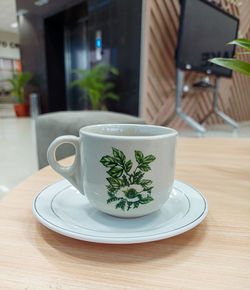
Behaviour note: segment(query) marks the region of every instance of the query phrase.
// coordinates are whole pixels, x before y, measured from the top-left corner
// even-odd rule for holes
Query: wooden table
[[[198,226],[192,230],[181,235],[172,238],[150,243],[126,245],[118,245],[98,244],[75,240],[57,234],[40,224],[33,216],[31,207],[33,199],[40,190],[51,183],[61,178],[52,169],[48,167],[38,172],[26,180],[0,201],[0,289],[73,289],[211,289],[250,289],[250,139],[180,139],[178,144],[176,178],[193,186],[202,192],[208,200],[209,210],[207,218]]]

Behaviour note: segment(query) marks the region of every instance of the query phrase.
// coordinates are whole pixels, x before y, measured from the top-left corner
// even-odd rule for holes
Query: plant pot
[[[29,115],[29,106],[26,104],[14,104],[14,109],[17,117],[25,117]]]

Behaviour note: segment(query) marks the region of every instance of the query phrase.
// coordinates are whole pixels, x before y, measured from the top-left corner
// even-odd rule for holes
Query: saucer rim
[[[168,230],[162,233],[157,233],[149,235],[140,236],[124,238],[116,237],[108,237],[89,235],[85,233],[78,233],[62,227],[48,220],[40,214],[36,207],[36,203],[39,196],[45,191],[53,185],[66,182],[70,184],[66,179],[62,179],[48,185],[37,194],[33,201],[32,206],[32,210],[34,215],[38,221],[46,227],[55,232],[65,236],[79,240],[90,242],[98,243],[115,244],[132,244],[150,242],[169,238],[186,232],[192,229],[198,225],[204,220],[207,215],[208,211],[208,204],[206,199],[203,194],[193,187],[188,184],[181,181],[175,179],[174,183],[176,182],[182,184],[190,188],[202,198],[204,206],[204,208],[200,215],[195,217],[192,221],[179,227],[176,229]],[[187,197],[184,191],[183,194]],[[189,198],[187,199],[191,202]]]

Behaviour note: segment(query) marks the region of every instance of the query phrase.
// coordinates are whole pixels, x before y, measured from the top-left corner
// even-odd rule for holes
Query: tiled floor
[[[214,125],[207,127],[206,125],[205,127],[207,130],[203,137],[208,138],[250,138],[250,121],[246,121],[248,122],[242,122],[239,124],[240,126],[238,130],[233,130],[232,127],[227,124]],[[189,129],[183,129],[179,131],[180,138],[181,137],[199,137],[197,133],[193,130],[188,128]]]
[[[36,172],[38,168],[36,155],[35,134],[34,122],[29,118],[15,118],[12,110],[1,110],[0,106],[0,198],[25,178]]]
[[[0,104],[0,198],[2,197],[10,190],[20,182],[38,170],[35,137],[35,132],[34,121],[29,118],[16,118],[13,112],[12,106],[8,105],[4,106]],[[240,124],[240,129],[237,131],[233,131],[229,125],[220,125],[209,127],[204,136],[206,138],[250,138],[250,122],[245,122]],[[197,133],[190,129],[179,130],[180,137],[197,137]]]

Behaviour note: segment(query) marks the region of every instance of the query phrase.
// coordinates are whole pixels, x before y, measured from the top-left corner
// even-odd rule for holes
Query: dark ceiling
[[[64,10],[79,3],[87,1],[85,0],[49,0],[49,3],[43,6],[37,7],[39,6],[34,5],[34,2],[36,2],[36,0],[16,0],[16,3],[17,11],[21,9],[26,9],[32,14],[38,15],[43,17],[47,17]]]

